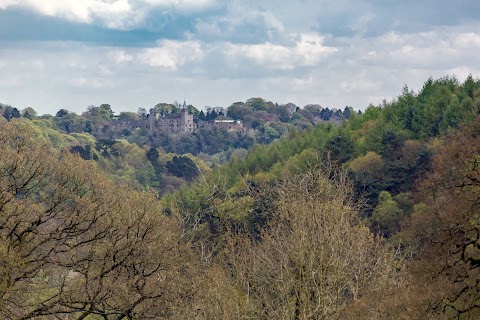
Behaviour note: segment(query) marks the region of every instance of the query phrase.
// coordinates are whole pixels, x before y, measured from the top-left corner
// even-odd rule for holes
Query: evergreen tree
[[[215,110],[211,110],[213,111],[211,112],[209,117],[211,121],[212,120],[215,120],[218,116],[217,112]]]
[[[6,107],[3,114],[4,118],[9,121],[12,119],[12,108],[10,107]]]
[[[158,183],[160,183],[162,178],[162,165],[159,160],[159,154],[157,149],[153,147],[151,147],[146,154],[147,159],[152,165],[154,169],[155,173]]]
[[[186,156],[174,156],[172,160],[167,162],[166,167],[169,172],[173,175],[179,177],[184,178],[188,181],[192,180],[198,176],[200,172],[197,166],[193,160]]]
[[[206,117],[204,112],[202,111],[204,110],[200,111],[199,115],[199,119],[202,121],[206,121]]]

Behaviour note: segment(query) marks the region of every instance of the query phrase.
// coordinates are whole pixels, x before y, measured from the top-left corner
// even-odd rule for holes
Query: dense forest
[[[252,131],[244,135],[215,129],[184,137],[151,136],[140,130],[129,135],[115,136],[108,129],[108,117],[114,117],[109,105],[91,108],[81,117],[62,109],[54,116],[37,116],[32,108],[21,111],[2,104],[3,115],[0,119],[0,315],[2,319],[391,319],[480,319],[480,81],[470,76],[462,83],[453,77],[427,80],[418,93],[405,87],[395,100],[367,107],[362,114],[350,108],[334,112],[343,121],[331,122],[325,110],[317,105],[291,110],[257,98],[228,107],[225,117],[242,120]],[[202,139],[205,146],[227,143],[211,149],[188,150]]]
[[[62,108],[54,115],[46,115],[38,116],[33,108],[20,109],[0,103],[0,114],[8,121],[15,119],[29,119],[54,148],[61,150],[67,149],[87,160],[95,160],[103,170],[108,172],[117,179],[139,188],[147,188],[157,191],[161,194],[173,191],[196,177],[201,173],[209,172],[211,168],[228,162],[232,156],[242,158],[246,155],[248,149],[257,144],[268,144],[285,136],[291,132],[311,128],[319,123],[339,123],[349,119],[354,112],[349,106],[343,109],[331,109],[311,104],[301,108],[292,103],[280,105],[260,98],[251,98],[244,102],[236,102],[227,108],[217,107],[199,111],[194,105],[159,103],[150,109],[161,115],[175,115],[184,107],[192,115],[197,128],[192,134],[172,134],[150,130],[144,125],[149,123],[149,114],[144,107],[135,112],[121,112],[116,116],[109,103],[90,107],[80,115]],[[235,130],[213,125],[215,121],[233,120],[241,122],[243,130]],[[115,123],[134,123],[134,128],[123,127],[120,131],[115,129]]]

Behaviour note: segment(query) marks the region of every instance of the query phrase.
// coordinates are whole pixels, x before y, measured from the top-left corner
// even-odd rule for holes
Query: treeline
[[[31,119],[47,121],[57,129],[67,134],[78,133],[88,133],[99,139],[123,139],[140,146],[161,147],[168,153],[202,155],[202,157],[223,158],[228,157],[236,149],[247,149],[256,144],[268,144],[284,136],[294,130],[302,130],[323,121],[330,121],[339,122],[349,119],[352,113],[356,113],[350,106],[342,110],[323,108],[319,105],[309,105],[301,108],[292,103],[281,105],[259,98],[252,98],[244,102],[236,102],[227,108],[220,107],[210,108],[200,111],[192,105],[187,105],[160,103],[152,108],[160,115],[179,112],[184,107],[193,115],[195,123],[224,119],[241,120],[247,132],[230,132],[224,128],[213,126],[201,126],[194,134],[174,135],[165,134],[158,132],[151,132],[145,127],[124,129],[120,131],[111,129],[115,121],[128,121],[132,122],[148,119],[149,115],[145,108],[139,108],[138,112],[121,112],[116,116],[109,103],[98,106],[90,106],[80,115],[61,108],[54,116],[50,115],[37,116],[36,112],[31,107],[20,111],[12,106],[0,105],[0,113],[8,120],[24,117]]]

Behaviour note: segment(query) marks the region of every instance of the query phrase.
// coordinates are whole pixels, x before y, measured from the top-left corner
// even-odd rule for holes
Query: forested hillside
[[[249,149],[256,144],[267,144],[286,136],[291,132],[313,127],[319,123],[338,123],[348,120],[355,111],[347,106],[344,110],[324,108],[319,105],[307,105],[302,109],[292,103],[281,105],[259,98],[252,98],[244,102],[236,102],[227,108],[217,107],[199,111],[194,105],[159,103],[147,112],[145,108],[139,108],[138,112],[121,112],[116,116],[109,103],[90,107],[80,115],[62,108],[54,115],[40,115],[32,108],[19,109],[5,104],[0,104],[0,113],[7,121],[22,120],[41,134],[56,150],[68,150],[84,159],[97,161],[101,168],[119,180],[138,188],[154,190],[161,194],[174,191],[182,185],[191,181],[200,174],[209,172],[211,168],[224,164],[232,157],[243,158]],[[175,125],[167,120],[179,115],[183,108],[193,117],[193,132],[172,133],[167,130],[156,130],[150,127],[152,116],[162,118],[169,129]]]
[[[0,120],[0,317],[7,319],[224,319],[476,319],[480,317],[480,81],[470,76],[462,83],[451,77],[427,80],[419,93],[405,88],[395,100],[370,106],[360,115],[347,108],[348,120],[337,123],[321,121],[301,127],[291,123],[308,118],[296,109],[297,119],[282,121],[281,117],[258,124],[251,148],[233,151],[216,165],[212,158],[168,152],[158,144],[142,143],[127,137],[98,137],[85,132],[59,131],[55,120],[23,116]],[[232,105],[229,116],[247,121],[259,110],[249,110],[248,103]],[[259,138],[282,124],[287,130],[262,144]]]

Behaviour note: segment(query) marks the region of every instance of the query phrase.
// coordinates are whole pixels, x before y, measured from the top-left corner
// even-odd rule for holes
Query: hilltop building
[[[117,132],[121,132],[125,131],[130,132],[139,128],[148,130],[150,134],[156,133],[171,134],[191,134],[198,128],[219,128],[230,131],[245,131],[243,124],[240,120],[233,120],[224,118],[206,121],[204,121],[197,119],[194,123],[194,115],[189,113],[185,102],[179,112],[171,112],[168,110],[162,111],[162,108],[154,108],[150,109],[149,114],[137,120],[115,120],[112,122],[111,129]],[[218,110],[224,112],[223,108],[217,107]],[[215,110],[215,108],[210,108],[210,110]]]
[[[154,109],[150,109],[149,115],[143,119],[135,120],[115,120],[112,125],[112,129],[115,131],[123,131],[121,130],[133,131],[138,128],[142,128],[149,129],[150,134],[154,132],[172,134],[193,133],[196,127],[196,125],[193,120],[193,115],[188,113],[187,108],[183,108],[179,113],[174,113],[160,114]]]
[[[157,132],[166,133],[170,134],[189,133],[193,133],[195,129],[196,125],[194,123],[192,114],[189,114],[186,108],[182,108],[181,113],[171,113],[163,115],[157,113],[154,109],[150,109],[149,122],[150,133]]]
[[[214,120],[206,121],[202,121],[199,123],[199,127],[203,128],[208,127],[215,127],[223,129],[229,131],[245,131],[243,125],[243,124],[240,120],[222,119],[216,119]]]

